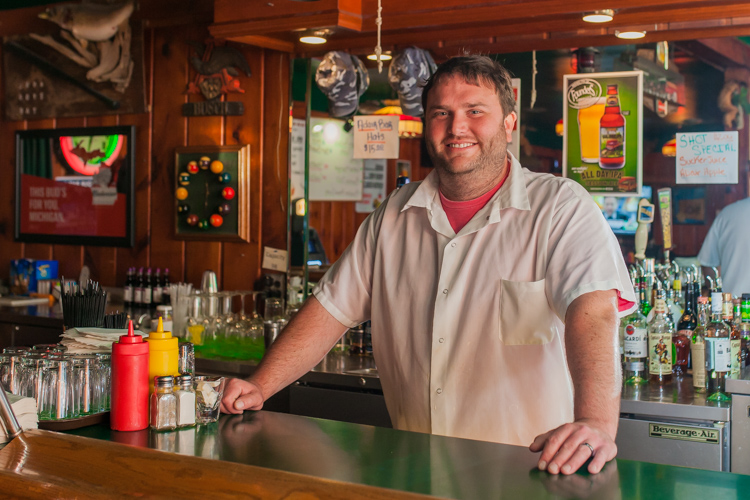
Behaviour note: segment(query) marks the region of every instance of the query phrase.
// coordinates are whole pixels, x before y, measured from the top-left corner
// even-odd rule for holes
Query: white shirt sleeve
[[[717,267],[721,265],[720,256],[719,243],[720,235],[722,231],[723,223],[722,213],[720,213],[714,221],[709,230],[698,255],[698,259],[701,265],[707,267]]]
[[[353,241],[313,289],[313,294],[325,309],[340,322],[350,328],[370,319],[371,305],[372,280],[377,234],[380,229],[384,212],[388,202],[388,198],[378,208],[366,218],[359,228]]]
[[[560,206],[556,207],[549,234],[546,276],[546,291],[549,302],[561,321],[565,322],[565,315],[568,307],[575,299],[584,294],[595,291],[617,290],[622,299],[636,303],[636,296],[617,240],[591,196],[579,186],[569,182],[560,189],[569,189],[573,193],[564,192],[558,199]],[[630,314],[632,307],[627,310],[621,311],[620,315]]]

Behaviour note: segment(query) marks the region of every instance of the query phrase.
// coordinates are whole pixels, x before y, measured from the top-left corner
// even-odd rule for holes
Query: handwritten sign
[[[738,131],[719,131],[717,132],[681,133],[676,134],[676,184],[738,184]]]
[[[283,272],[287,272],[287,251],[285,250],[277,249],[265,246],[264,249],[264,253],[262,263],[262,268],[270,270],[274,270]]]
[[[344,121],[332,119],[311,118],[310,122],[311,128],[309,158],[309,201],[358,201],[362,199],[362,192],[363,160],[353,159],[353,133],[344,130]]]
[[[372,115],[368,116],[354,116],[354,158],[373,159],[381,159],[398,158],[399,152],[399,139],[398,134],[399,116]]]
[[[369,213],[374,211],[384,200],[386,196],[386,175],[387,161],[383,159],[378,159],[374,160],[365,160],[364,165],[364,173],[363,196],[362,200],[355,204],[355,209],[356,213]]]

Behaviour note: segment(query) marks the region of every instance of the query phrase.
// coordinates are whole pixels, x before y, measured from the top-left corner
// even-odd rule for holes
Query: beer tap
[[[722,281],[721,277],[720,272],[717,267],[711,267],[712,271],[714,272],[716,283],[717,290],[718,292],[722,292]]]

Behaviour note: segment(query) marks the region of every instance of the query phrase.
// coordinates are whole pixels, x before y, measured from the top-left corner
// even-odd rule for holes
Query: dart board
[[[250,145],[243,146],[201,146],[177,148],[175,156],[175,175],[173,193],[176,237],[183,239],[226,241],[249,241],[250,236],[249,219],[249,193]]]

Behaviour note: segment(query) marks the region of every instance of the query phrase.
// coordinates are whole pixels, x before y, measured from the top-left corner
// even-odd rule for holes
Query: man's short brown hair
[[[507,69],[500,64],[487,56],[475,55],[454,57],[439,65],[436,72],[431,76],[424,86],[422,96],[423,109],[427,112],[427,100],[430,91],[439,81],[450,76],[459,75],[468,83],[476,85],[484,84],[496,90],[505,116],[515,110],[515,101],[512,87],[511,76]]]

